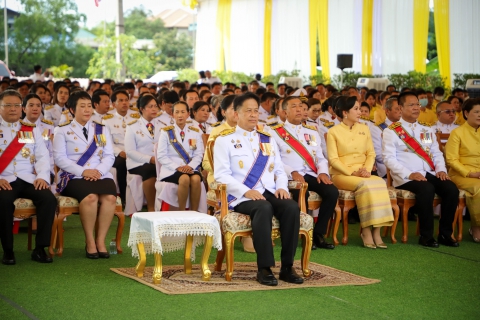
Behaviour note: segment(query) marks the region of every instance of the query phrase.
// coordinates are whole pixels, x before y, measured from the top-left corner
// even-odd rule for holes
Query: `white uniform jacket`
[[[183,130],[184,134],[184,138],[182,142],[180,133],[182,130],[176,125],[165,127],[162,129],[158,143],[157,152],[156,156],[161,165],[160,175],[159,180],[173,175],[178,167],[188,165],[195,170],[202,163],[204,152],[204,148],[201,130],[195,127],[186,125]],[[184,160],[178,153],[174,147],[170,138],[169,131],[173,130],[176,142],[181,145],[190,158],[191,160],[186,164]]]
[[[274,139],[270,137],[270,146],[271,150],[261,178],[253,188],[249,188],[243,183],[250,172],[255,160],[261,151],[260,146],[260,134],[267,134],[256,130],[251,131],[246,131],[238,127],[223,132],[216,140],[214,148],[214,177],[217,182],[226,184],[228,194],[236,198],[229,205],[233,207],[245,201],[251,200],[244,197],[244,194],[251,189],[256,190],[262,194],[267,190],[274,194],[279,189],[283,189],[288,192],[288,178],[285,172],[278,147]]]
[[[51,105],[47,106],[44,110],[44,118],[53,122],[55,127],[59,125],[61,119],[62,113],[62,112],[66,110],[66,107],[62,108],[57,104],[53,105]]]
[[[200,123],[197,121],[193,119],[192,118],[192,123],[188,125],[199,129],[201,134],[207,133],[211,131],[210,127],[212,127],[209,124],[205,123],[202,124],[203,128],[203,130],[200,126]]]
[[[0,174],[0,179],[4,179],[9,183],[13,182],[18,178],[32,184],[37,179],[42,179],[50,185],[50,160],[48,151],[42,138],[42,133],[38,127],[33,128],[33,136],[34,142],[30,143],[25,143],[20,151],[13,158],[5,169]],[[21,122],[9,123],[2,119],[0,125],[0,157],[0,161],[8,161],[3,156],[6,149],[12,141],[17,135],[21,128]],[[28,126],[35,126],[31,124],[23,122]]]
[[[161,128],[154,119],[150,122],[155,126],[154,130],[154,134],[153,138],[147,128],[148,122],[142,117],[136,121],[130,122],[127,126],[125,137],[125,149],[127,156],[126,162],[128,170],[141,166],[146,163],[150,163],[150,159],[155,156],[154,150],[154,146],[157,142],[160,135]]]
[[[140,117],[139,113],[134,112],[129,109],[125,116],[118,114],[116,110],[113,114],[111,114],[104,116],[102,121],[105,126],[108,127],[110,133],[112,137],[113,145],[113,149],[115,157],[119,155],[120,152],[125,151],[125,145],[124,143],[127,125],[129,123],[138,120]]]
[[[410,174],[417,172],[425,176],[427,172],[434,175],[438,172],[447,172],[443,155],[439,149],[435,134],[433,128],[428,126],[422,125],[417,122],[413,123],[406,122],[403,118],[398,122],[393,124],[383,131],[383,151],[382,153],[384,162],[387,168],[390,169],[393,180],[393,184],[395,187],[411,181],[409,178]],[[432,170],[425,160],[421,159],[414,151],[406,145],[392,128],[399,122],[405,131],[411,136],[413,136],[426,152],[430,154],[436,169]],[[427,137],[426,133],[431,140],[421,139],[421,135]]]
[[[48,120],[43,119],[39,119],[34,123],[41,133],[41,137],[45,144],[49,153],[50,165],[50,171],[53,175],[55,173],[54,169],[53,148],[53,139],[54,129],[53,122]],[[22,120],[26,123],[31,123],[26,117]]]
[[[375,163],[377,170],[378,175],[383,178],[386,174],[386,167],[383,161],[382,152],[382,130],[378,125],[377,127],[372,120],[361,118],[359,122],[365,124],[369,127],[376,156],[375,157]]]

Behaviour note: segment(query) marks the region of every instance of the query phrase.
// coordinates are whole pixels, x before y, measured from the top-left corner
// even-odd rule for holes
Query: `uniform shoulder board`
[[[138,112],[140,110],[136,107],[132,106],[131,108],[130,106],[130,110]]]
[[[218,135],[225,136],[235,133],[233,132],[235,132],[235,128],[229,128],[231,129],[226,129],[219,133],[221,134]]]
[[[279,124],[276,120],[275,122],[267,123],[267,125],[273,128],[273,127],[278,125]]]
[[[186,123],[193,123],[192,120],[187,120]]]
[[[112,114],[108,114],[102,117],[103,120],[107,120],[112,118],[115,116]]]
[[[277,122],[275,123],[271,125],[270,124],[271,129],[276,130],[278,128],[280,128],[284,126],[284,124],[282,123],[278,124]]]
[[[394,130],[396,128],[401,126],[401,123],[399,122],[395,122],[393,123],[388,127],[389,129]]]
[[[67,121],[61,124],[59,124],[59,127],[62,127],[70,124],[71,122],[72,121]]]
[[[69,112],[68,108],[67,110],[63,111],[62,114],[68,114]]]
[[[259,119],[258,122],[266,123],[266,121],[261,119]]]
[[[41,122],[42,122],[49,125],[54,125],[53,121],[51,121],[46,119],[42,119]]]
[[[139,120],[134,120],[130,122],[126,125],[131,125],[137,122]]]
[[[334,126],[335,124],[334,122],[326,121],[324,124],[325,127],[330,128]]]
[[[133,113],[129,115],[131,116],[130,117],[138,119],[140,118],[140,114],[138,113]]]
[[[99,125],[103,126],[105,125],[101,123],[96,121],[93,121],[94,123]]]
[[[369,122],[374,123],[374,122],[372,119],[371,121],[369,117],[361,116],[361,120],[362,119]]]
[[[260,134],[262,134],[266,136],[270,137],[272,136],[268,133],[263,131],[258,130],[256,131]]]
[[[28,123],[23,121],[24,120],[20,120],[20,123],[25,126],[32,127],[36,127],[36,125],[32,123]]]
[[[169,126],[162,128],[162,130],[167,131],[174,129],[174,126]]]
[[[49,110],[53,108],[53,105],[49,105],[45,107],[45,110]]]
[[[316,131],[317,129],[313,126],[304,124],[303,122],[302,125],[304,128],[305,128]]]
[[[277,117],[275,115],[271,115],[267,117],[267,119],[271,119]]]
[[[324,118],[319,118],[320,121],[324,122],[328,122],[328,120]]]
[[[194,132],[199,132],[199,129],[192,126],[187,127],[191,130],[196,131]]]
[[[430,127],[434,125],[431,123],[424,122],[422,121],[417,122],[421,125],[428,127]]]
[[[216,127],[220,126],[222,122],[220,121],[217,122],[212,124],[211,127]]]

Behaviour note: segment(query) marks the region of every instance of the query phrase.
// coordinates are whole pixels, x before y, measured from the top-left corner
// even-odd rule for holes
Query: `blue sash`
[[[262,176],[265,170],[269,157],[269,155],[263,155],[263,151],[259,151],[256,159],[245,179],[242,183],[250,189],[253,189],[258,182]],[[259,133],[260,143],[270,143],[270,137],[266,135]],[[229,204],[237,199],[229,193],[227,200]]]
[[[168,133],[170,142],[175,150],[180,156],[184,161],[185,163],[186,164],[190,163],[192,159],[191,158],[183,147],[183,145],[179,143],[175,136],[174,129],[171,129],[167,131]],[[199,166],[196,167],[198,168],[194,168],[194,170],[198,170]]]
[[[383,123],[382,123],[378,125],[382,130],[382,131],[386,129],[388,127],[384,121]]]
[[[78,160],[76,164],[83,167],[85,164],[91,157],[97,149],[97,145],[95,139],[93,139],[87,150],[82,155]],[[56,190],[59,194],[65,189],[69,181],[75,177],[75,175],[69,172],[63,171],[60,175],[59,184],[58,182]],[[97,123],[95,125],[95,135],[101,135],[103,130],[103,126]]]

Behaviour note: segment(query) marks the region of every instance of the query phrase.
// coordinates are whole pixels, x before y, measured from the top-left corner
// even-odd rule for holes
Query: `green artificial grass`
[[[110,267],[134,267],[137,261],[127,246],[130,221],[127,217],[122,242],[124,254],[114,255],[109,259],[90,260],[85,258],[83,231],[78,216],[72,216],[64,223],[65,233],[65,245],[63,257],[55,258],[53,264],[40,264],[30,260],[30,253],[26,249],[27,237],[25,231],[15,236],[16,266],[0,266],[0,319],[29,319],[1,297],[7,298],[39,319],[149,319],[321,319],[478,319],[480,315],[478,294],[480,283],[480,245],[473,243],[467,232],[470,225],[468,221],[464,223],[464,240],[459,248],[450,248],[442,246],[438,249],[430,249],[419,246],[415,234],[415,223],[409,223],[409,240],[407,244],[400,243],[401,225],[397,228],[397,244],[393,245],[385,238],[389,249],[385,250],[362,248],[358,224],[349,226],[349,243],[332,251],[320,250],[312,251],[311,261],[370,278],[380,279],[381,283],[367,286],[352,286],[297,289],[247,292],[228,292],[169,296],[139,283],[111,272]],[[183,264],[183,251],[164,254],[163,265]],[[235,261],[255,261],[256,255],[242,252],[241,244],[236,241]],[[110,229],[109,239],[114,237],[117,222],[115,218]],[[280,250],[280,241],[276,240],[275,257],[279,262]],[[210,263],[214,262],[217,250],[211,250]],[[147,265],[153,265],[153,256],[147,256]],[[198,248],[196,262],[200,262],[201,248]],[[299,244],[296,259],[300,260],[301,248]]]

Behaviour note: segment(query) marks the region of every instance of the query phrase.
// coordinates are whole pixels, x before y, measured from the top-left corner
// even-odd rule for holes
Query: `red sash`
[[[10,163],[19,152],[21,150],[25,143],[20,143],[18,140],[18,134],[10,143],[0,157],[0,174],[3,173],[3,172]],[[21,131],[27,131],[32,132],[34,127],[32,126],[27,126],[22,124],[20,130]]]
[[[428,164],[433,171],[435,171],[435,166],[432,159],[431,158],[425,151],[415,138],[408,134],[403,128],[400,123],[395,123],[393,127],[393,129],[402,141],[418,156]]]
[[[302,143],[301,143],[296,139],[286,130],[285,130],[283,126],[274,129],[280,136],[300,157],[305,160],[305,161],[313,171],[317,174],[317,168],[315,164],[315,162],[313,158],[309,152]]]

